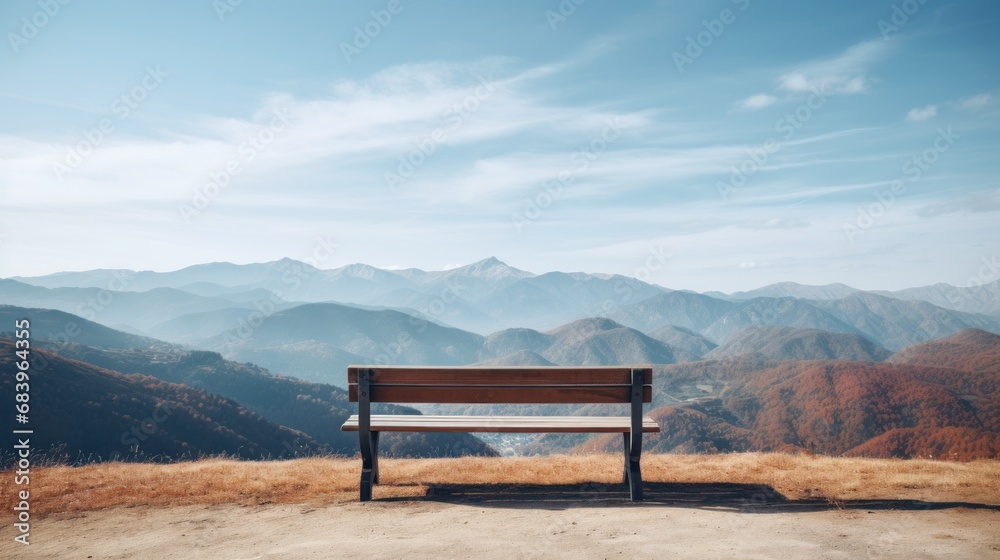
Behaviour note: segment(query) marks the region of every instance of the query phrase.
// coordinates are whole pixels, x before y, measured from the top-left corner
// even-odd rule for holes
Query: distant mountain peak
[[[518,269],[509,265],[493,256],[461,267],[446,271],[446,274],[451,275],[461,274],[497,280],[505,278],[518,279],[535,276],[532,273]]]
[[[833,283],[822,285],[815,285],[803,284],[791,281],[785,281],[767,285],[753,290],[736,292],[728,295],[729,299],[744,300],[760,297],[793,297],[805,299],[816,299],[821,300],[838,299],[846,297],[861,291],[842,283]]]
[[[593,332],[598,331],[608,331],[627,327],[613,320],[602,317],[591,317],[577,320],[561,326],[550,331],[549,334],[558,334],[573,331],[589,331]]]
[[[287,257],[283,257],[283,258],[273,261],[264,264],[283,266],[294,265],[302,265],[311,266],[308,263]]]
[[[459,268],[475,270],[481,270],[498,267],[512,268],[509,265],[493,256]]]
[[[368,279],[378,278],[392,273],[376,267],[362,263],[353,263],[336,269],[332,272],[336,275],[342,275]]]

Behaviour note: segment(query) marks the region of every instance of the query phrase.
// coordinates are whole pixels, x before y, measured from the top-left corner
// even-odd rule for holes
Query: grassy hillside
[[[31,437],[32,449],[63,461],[76,462],[100,461],[118,457],[130,460],[172,460],[220,454],[249,459],[274,458],[284,455],[286,447],[300,450],[304,454],[317,454],[322,447],[306,434],[273,423],[230,400],[212,393],[142,375],[126,375],[48,353],[35,348],[33,366],[29,371],[30,399],[29,427],[35,432]],[[0,339],[0,369],[14,371],[15,347],[11,340]],[[5,375],[0,380],[0,400],[14,403],[14,375]],[[8,434],[14,428],[12,412],[4,418],[3,427]]]
[[[357,433],[340,431],[340,426],[348,416],[357,412],[357,403],[349,403],[346,391],[338,387],[273,375],[254,364],[228,361],[215,352],[197,351],[164,352],[141,350],[113,350],[75,345],[59,349],[62,354],[116,371],[149,375],[166,381],[196,388],[223,396],[277,424],[301,431],[333,453],[351,455],[358,451]],[[492,450],[475,437],[467,434],[386,434],[380,447],[387,456],[444,457],[470,454],[493,455]],[[376,412],[403,414],[418,414],[416,410],[400,406],[377,404]],[[284,446],[281,456],[309,455],[310,450]]]

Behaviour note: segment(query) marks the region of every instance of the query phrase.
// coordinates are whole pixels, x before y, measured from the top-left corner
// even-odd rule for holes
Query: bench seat
[[[445,416],[423,415],[371,415],[371,431],[402,432],[483,432],[506,433],[628,433],[631,428],[631,418],[627,416],[613,417],[587,416]],[[642,431],[647,434],[661,431],[659,425],[650,417],[643,417]],[[359,431],[358,415],[351,415],[341,428],[345,431]]]

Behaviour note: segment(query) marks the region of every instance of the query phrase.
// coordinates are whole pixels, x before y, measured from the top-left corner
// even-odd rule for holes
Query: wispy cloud
[[[891,48],[891,42],[878,40],[861,42],[852,46],[838,56],[828,59],[808,62],[780,76],[777,81],[778,89],[794,94],[809,93],[816,90],[829,94],[853,94],[865,92],[872,80],[869,73],[871,67],[887,56]]]
[[[960,108],[968,110],[978,110],[986,107],[992,104],[995,100],[994,94],[989,93],[981,93],[958,101],[957,104]]]
[[[973,193],[955,200],[933,204],[919,208],[915,211],[918,216],[924,218],[934,217],[959,212],[991,212],[1000,211],[1000,189],[991,191],[985,191]]]
[[[772,105],[778,101],[778,98],[769,94],[756,94],[740,101],[736,105],[736,109],[742,111],[751,111],[761,109]]]
[[[241,144],[261,130],[276,113],[287,114],[291,123],[281,131],[233,178],[231,190],[250,184],[271,185],[278,177],[312,163],[327,162],[346,180],[364,174],[368,179],[365,189],[381,185],[383,172],[393,170],[398,159],[439,129],[446,132],[438,143],[437,150],[503,138],[530,131],[550,139],[585,139],[599,131],[606,118],[619,118],[628,128],[640,127],[648,119],[641,114],[623,114],[567,105],[552,105],[537,93],[535,81],[560,71],[560,65],[543,65],[517,71],[512,59],[492,57],[469,63],[435,62],[413,63],[386,68],[365,79],[335,81],[325,95],[307,98],[279,92],[265,96],[254,113],[242,118],[197,117],[176,123],[156,137],[111,136],[60,182],[51,168],[67,151],[55,137],[47,142],[10,135],[0,137],[5,181],[23,186],[9,202],[38,203],[51,198],[90,206],[125,200],[183,201],[235,157]]]
[[[937,116],[937,107],[934,105],[928,105],[922,108],[915,108],[910,110],[905,117],[905,121],[911,123],[922,122],[928,120]]]
[[[787,217],[774,217],[765,219],[749,220],[737,226],[744,229],[760,230],[765,229],[790,229],[806,227],[810,224],[802,219]]]

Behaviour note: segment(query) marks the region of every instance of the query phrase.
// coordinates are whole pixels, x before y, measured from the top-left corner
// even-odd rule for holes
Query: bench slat
[[[449,384],[472,385],[478,384],[545,385],[570,384],[583,385],[631,385],[631,367],[541,367],[412,367],[348,366],[348,384],[358,383],[358,369],[369,369],[373,371],[371,383],[386,384],[407,384],[411,385],[428,384],[434,385]],[[644,384],[652,384],[652,367],[644,367]]]
[[[371,430],[376,431],[413,432],[486,432],[509,433],[629,433],[631,417],[567,416],[433,416],[411,415],[371,415]],[[642,432],[653,433],[661,431],[657,423],[649,417],[644,417]],[[342,431],[358,431],[358,415],[352,415],[342,426]]]
[[[614,385],[506,386],[486,386],[376,385],[371,385],[370,390],[370,402],[414,403],[515,404],[576,403],[586,404],[595,403],[626,403],[630,401],[630,386]],[[349,398],[352,403],[358,401],[358,385],[349,385]],[[647,385],[643,387],[643,402],[648,403],[652,401],[652,387]]]

